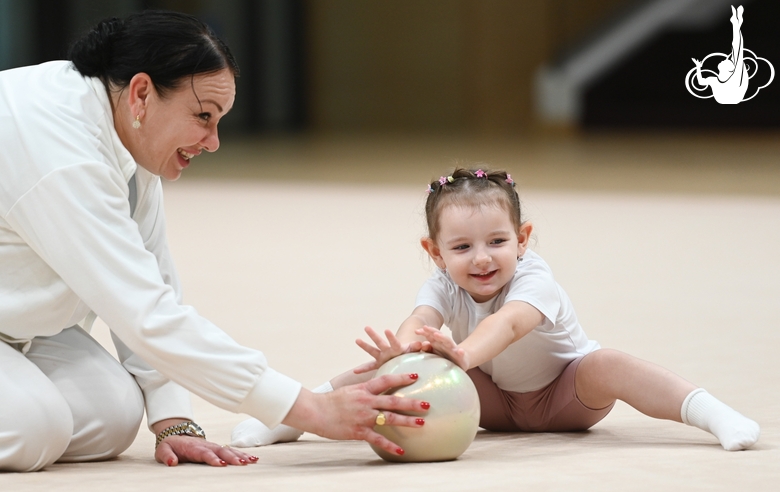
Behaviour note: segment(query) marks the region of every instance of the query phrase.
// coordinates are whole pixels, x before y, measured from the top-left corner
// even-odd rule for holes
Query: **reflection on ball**
[[[480,413],[480,406],[477,391],[472,381],[462,369],[447,359],[428,353],[412,353],[402,355],[387,362],[377,370],[376,377],[386,374],[418,373],[419,377],[415,383],[405,387],[390,390],[386,393],[430,402],[431,406],[429,412],[409,413],[410,415],[425,417],[424,427],[375,426],[374,430],[400,446],[406,453],[402,456],[388,453],[372,445],[373,450],[382,458],[389,461],[408,462],[442,461],[455,459],[465,451],[474,439],[478,428]]]

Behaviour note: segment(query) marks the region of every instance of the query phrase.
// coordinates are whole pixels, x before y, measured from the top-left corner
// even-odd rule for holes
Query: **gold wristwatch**
[[[155,446],[155,450],[165,438],[175,435],[187,435],[204,439],[206,438],[205,433],[199,425],[192,421],[187,421],[176,425],[166,428],[157,435]]]

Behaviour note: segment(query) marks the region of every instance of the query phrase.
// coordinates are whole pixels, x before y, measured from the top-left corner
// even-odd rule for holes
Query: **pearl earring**
[[[140,116],[141,115],[137,115],[135,121],[133,121],[132,126],[134,129],[138,129],[141,127]]]

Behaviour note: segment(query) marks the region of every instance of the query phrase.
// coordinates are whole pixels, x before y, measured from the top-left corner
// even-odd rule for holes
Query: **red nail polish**
[[[259,460],[259,458],[255,456],[250,456],[249,459],[251,461],[255,461]]]
[[[169,458],[169,461],[168,459],[167,464],[169,467],[172,466],[173,462],[173,458]]]
[[[396,448],[396,453],[401,456],[405,453],[403,449],[399,448],[397,450]]]
[[[411,379],[415,380],[419,377],[417,373],[413,373],[409,375]]]
[[[219,463],[222,465],[226,465],[227,464],[226,461],[222,460],[221,459]]]
[[[247,461],[243,459],[239,459],[239,462],[243,464],[246,464],[247,462]]]
[[[421,402],[421,407],[426,410],[430,408],[430,403],[428,402]]]
[[[416,424],[421,426],[425,424],[425,420],[421,418],[418,418],[415,420]]]

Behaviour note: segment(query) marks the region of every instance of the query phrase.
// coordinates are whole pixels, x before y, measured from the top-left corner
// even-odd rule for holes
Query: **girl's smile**
[[[477,274],[472,274],[471,276],[480,281],[488,281],[493,278],[494,275],[496,274],[497,270],[494,270],[489,272]]]
[[[435,242],[428,238],[423,241],[423,246],[440,268],[446,269],[453,281],[469,293],[476,302],[485,302],[493,298],[514,277],[518,257],[524,254],[532,226],[528,223],[521,225],[520,231],[516,231],[509,213],[500,204],[477,207],[454,205],[447,206],[441,210],[439,219],[440,231]]]

